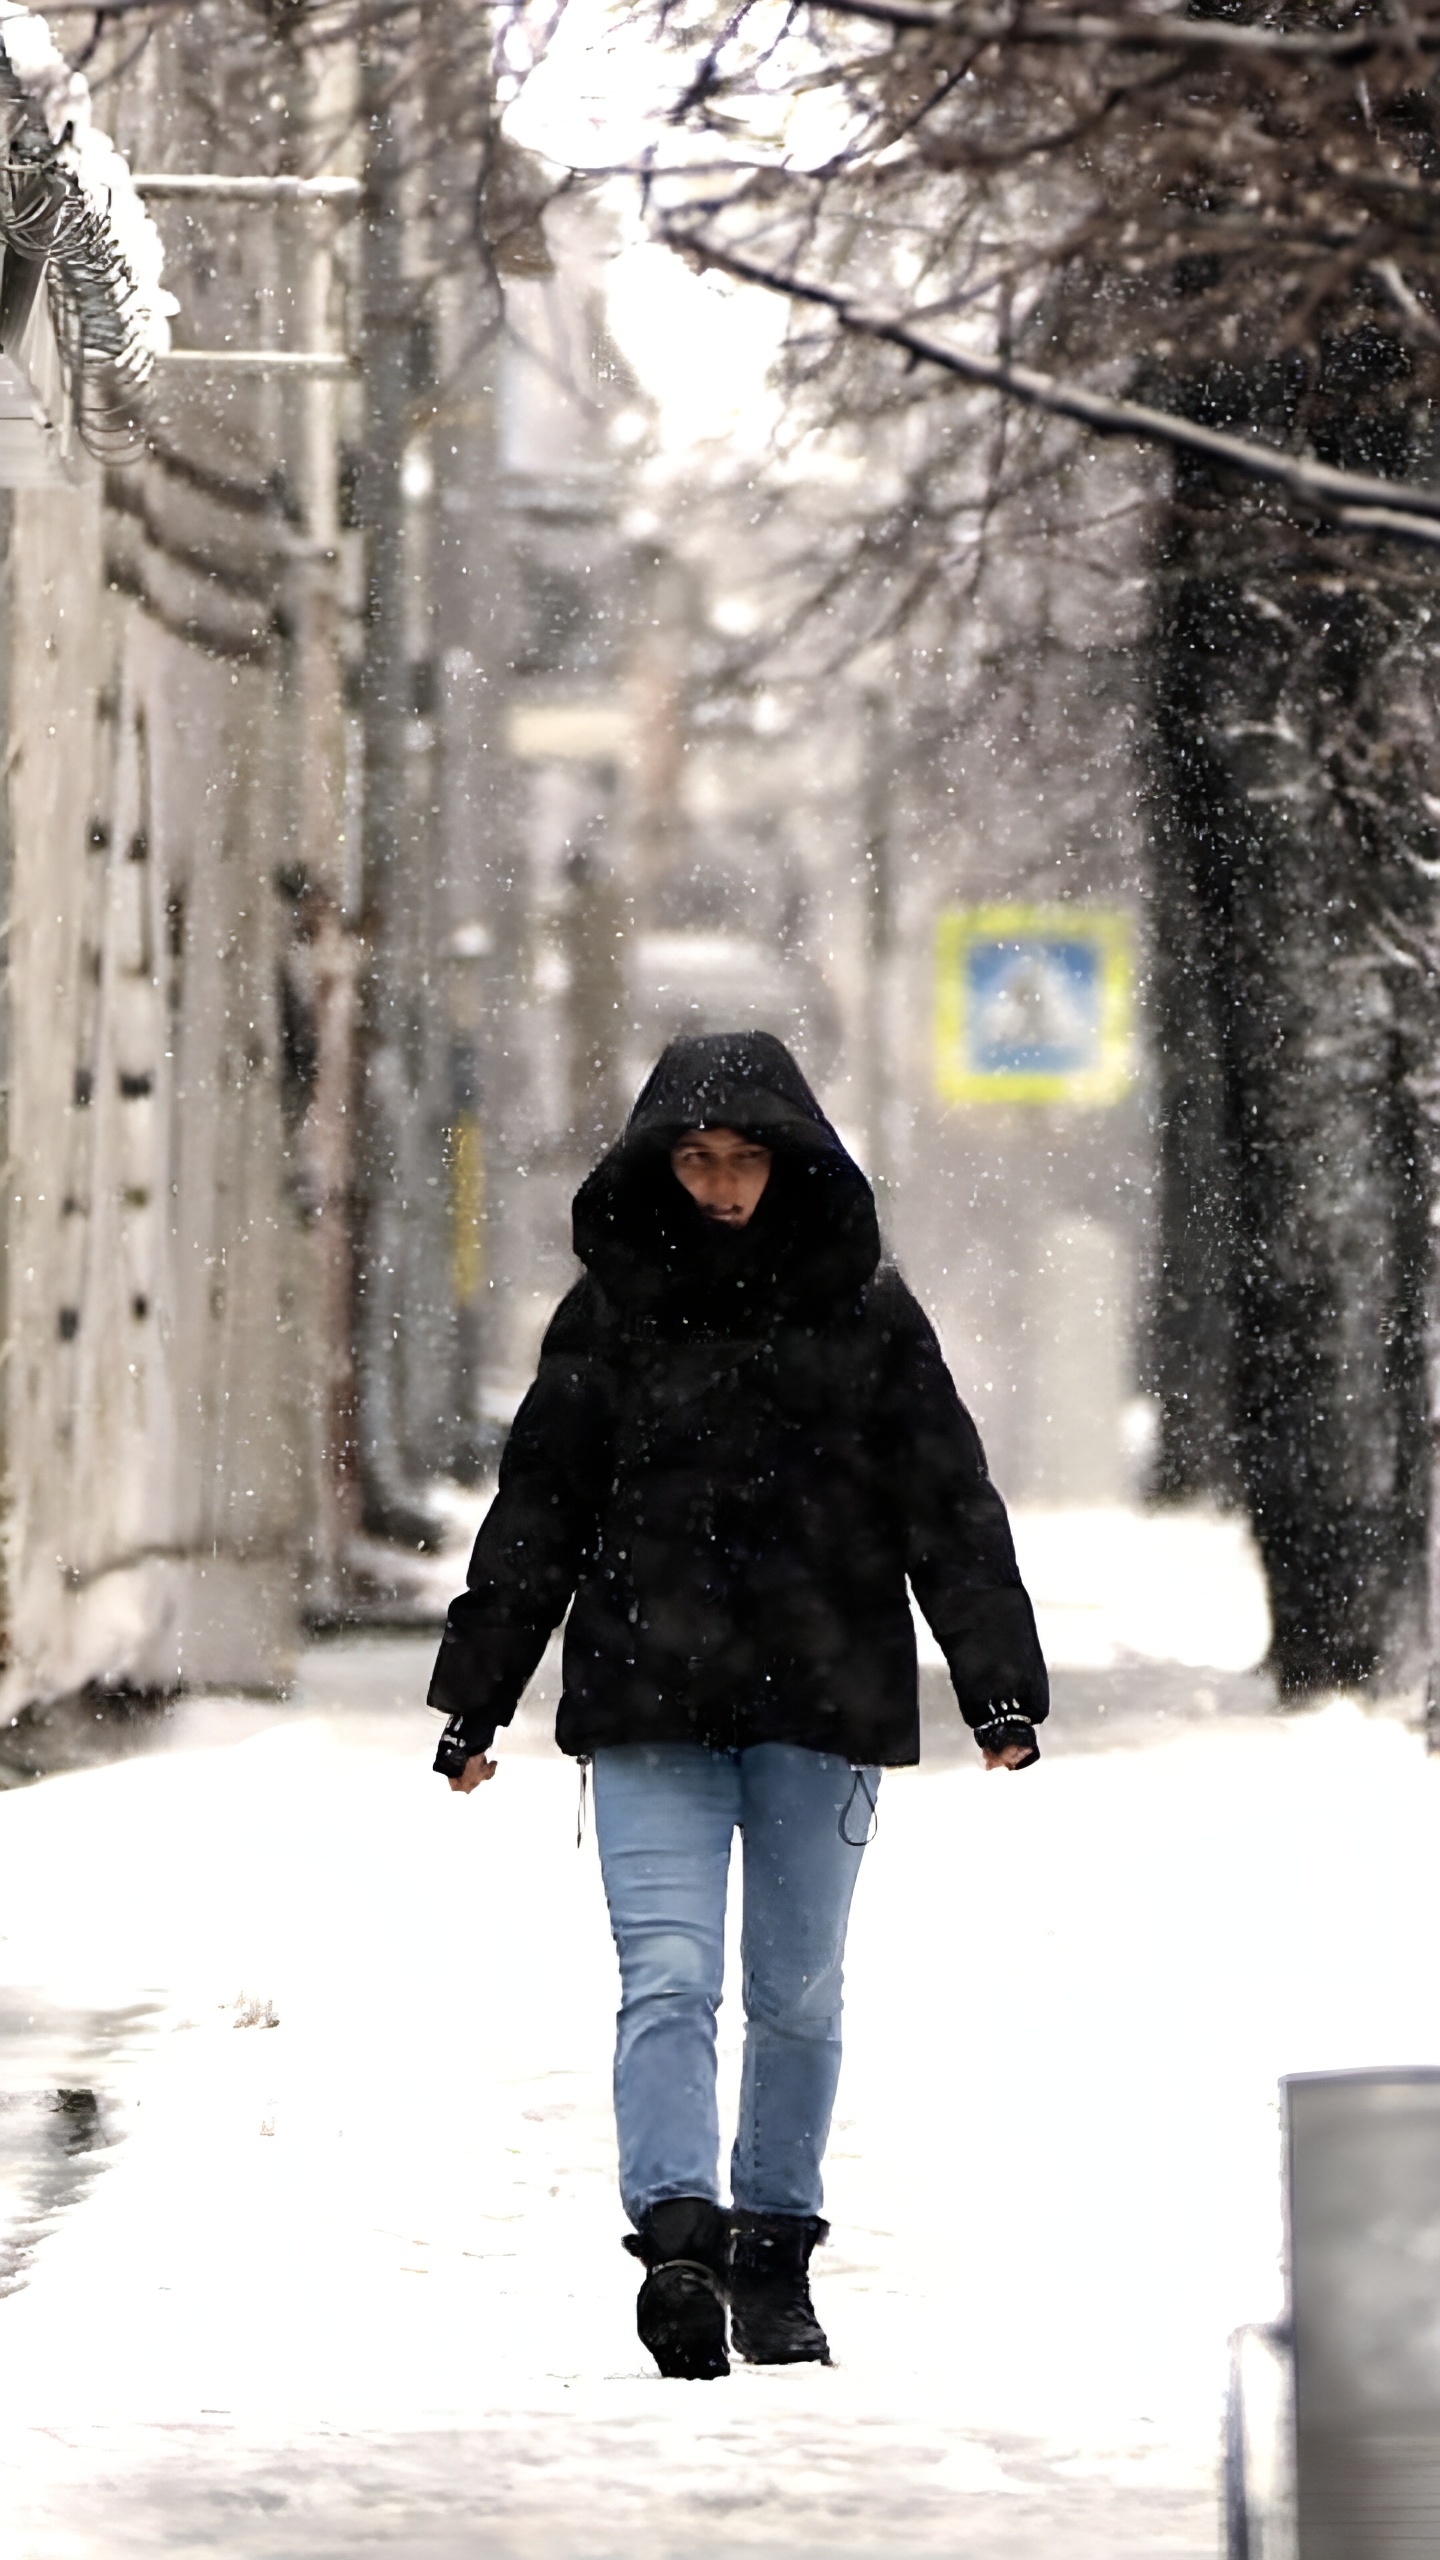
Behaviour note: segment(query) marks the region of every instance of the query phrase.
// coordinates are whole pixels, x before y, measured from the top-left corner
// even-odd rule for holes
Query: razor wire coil
[[[26,91],[0,45],[0,243],[9,254],[43,265],[43,285],[77,433],[87,450],[111,462],[137,447],[155,369],[155,353],[143,297],[104,204],[89,196],[66,158],[66,135],[53,139],[40,106]]]

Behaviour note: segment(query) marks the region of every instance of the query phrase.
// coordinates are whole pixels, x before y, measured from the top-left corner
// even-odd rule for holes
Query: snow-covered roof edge
[[[163,252],[159,236],[134,187],[127,163],[107,134],[93,123],[88,82],[65,61],[43,16],[11,0],[0,0],[0,114],[6,101],[13,109],[0,178],[0,237],[32,256],[37,251],[34,185],[42,181],[53,221],[47,237],[41,224],[38,237],[49,248],[46,278],[52,315],[69,366],[80,377],[73,386],[82,419],[97,427],[137,400],[170,342],[168,318],[179,306],[162,284]],[[99,389],[99,376],[109,376],[110,391]]]

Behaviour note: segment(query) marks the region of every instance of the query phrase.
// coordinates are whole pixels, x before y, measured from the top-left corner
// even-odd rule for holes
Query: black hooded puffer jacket
[[[577,1756],[608,1744],[684,1740],[725,1749],[778,1740],[891,1766],[919,1759],[916,1659],[906,1577],[945,1654],[963,1715],[984,1743],[1029,1742],[1049,1703],[1046,1673],[1003,1508],[928,1321],[896,1272],[882,1268],[873,1196],[784,1047],[767,1034],[683,1038],[669,1045],[639,1097],[624,1135],[576,1195],[573,1243],[586,1270],[549,1325],[536,1380],[517,1413],[462,1595],[451,1606],[429,1696],[478,1753],[509,1718],[568,1606],[557,1742]],[[709,1225],[669,1168],[670,1149],[683,1130],[708,1125],[752,1133],[774,1152],[768,1187],[743,1231]]]

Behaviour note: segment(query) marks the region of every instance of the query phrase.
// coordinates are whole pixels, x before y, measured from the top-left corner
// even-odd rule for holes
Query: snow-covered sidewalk
[[[1288,2068],[1440,2059],[1431,1946],[1440,1777],[1412,1735],[1343,1704],[1296,1718],[1193,1729],[1143,1749],[1055,1755],[1019,1782],[962,1766],[889,1778],[853,1925],[847,2059],[817,2286],[838,2369],[738,2373],[725,2385],[661,2384],[633,2340],[634,2265],[620,2253],[607,2087],[614,1976],[592,1845],[575,1850],[576,1780],[531,1724],[490,1789],[462,1803],[428,1773],[436,1721],[418,1704],[425,1640],[316,1649],[291,1710],[195,1704],[176,1714],[170,1748],[0,1797],[0,2204],[9,2212],[1,2508],[17,2560],[106,2560],[162,2552],[299,2560],[372,2552],[522,2560],[719,2560],[719,2555],[983,2555],[989,2560],[1210,2560],[1217,2548],[1216,2445],[1228,2329],[1277,2306],[1276,2077]]]

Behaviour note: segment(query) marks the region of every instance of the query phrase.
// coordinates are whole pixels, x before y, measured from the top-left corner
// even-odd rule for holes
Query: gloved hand
[[[460,1786],[472,1761],[485,1759],[494,1737],[494,1726],[486,1730],[467,1729],[464,1713],[458,1712],[449,1717],[443,1730],[432,1767],[435,1772],[444,1776],[454,1785]],[[493,1774],[494,1764],[487,1761],[484,1775]],[[480,1782],[477,1776],[470,1780],[470,1787]]]
[[[1024,1717],[1002,1714],[976,1729],[976,1739],[981,1749],[987,1769],[1002,1767],[1018,1770],[1035,1764],[1040,1756],[1035,1728]]]

